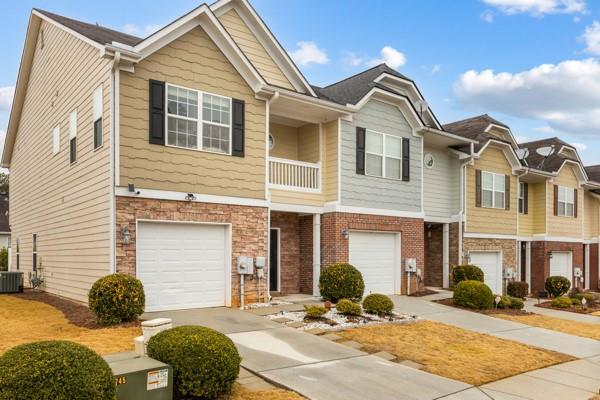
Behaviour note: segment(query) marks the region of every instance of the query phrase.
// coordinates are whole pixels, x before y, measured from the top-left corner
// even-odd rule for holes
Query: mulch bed
[[[26,290],[23,293],[13,294],[10,295],[21,299],[41,302],[49,305],[57,309],[62,312],[70,323],[79,327],[91,329],[97,329],[105,327],[98,324],[94,315],[87,306],[61,297],[44,292],[35,290]],[[127,327],[136,326],[140,324],[138,321],[134,322],[124,323],[113,327]]]
[[[595,312],[600,311],[600,307],[590,307],[582,308],[584,307],[579,305],[566,308],[560,308],[551,306],[551,301],[545,301],[534,305],[538,307],[550,309],[561,311],[565,311],[581,314],[590,314]]]
[[[435,302],[448,306],[464,310],[469,311],[475,312],[487,315],[501,314],[512,315],[529,315],[535,314],[524,310],[510,309],[501,309],[495,308],[478,310],[480,309],[473,309],[460,306],[454,304],[452,298],[448,298],[446,299],[436,300]]]
[[[423,289],[413,293],[410,293],[409,296],[415,297],[419,297],[436,294],[440,292],[437,292],[437,291],[425,288],[426,289]]]

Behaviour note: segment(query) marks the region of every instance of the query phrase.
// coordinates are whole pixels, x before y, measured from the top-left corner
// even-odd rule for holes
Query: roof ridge
[[[385,63],[381,63],[379,64],[367,69],[352,75],[341,80],[333,83],[329,85],[322,87],[322,89],[326,89],[332,86],[334,86],[351,79],[380,67],[384,65],[385,65]]]

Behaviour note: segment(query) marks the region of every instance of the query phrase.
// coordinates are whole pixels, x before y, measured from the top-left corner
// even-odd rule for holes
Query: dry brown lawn
[[[593,324],[568,320],[536,314],[524,315],[516,315],[494,314],[494,317],[521,323],[532,326],[549,329],[572,335],[600,340],[600,324]]]
[[[25,343],[44,340],[67,340],[76,342],[89,347],[100,354],[106,354],[116,352],[134,350],[133,339],[141,334],[141,329],[137,327],[126,327],[91,329],[79,327],[70,323],[62,312],[50,305],[44,303],[11,296],[0,296],[0,351],[0,355],[10,348]]]
[[[241,385],[235,385],[233,391],[225,400],[304,400],[305,398],[294,392],[282,389],[278,389],[255,391],[251,391],[242,387]]]
[[[383,325],[351,329],[340,333],[345,339],[356,341],[364,345],[364,349],[369,352],[385,351],[394,355],[400,360],[410,360],[424,365],[424,371],[476,385],[480,385],[532,370],[573,360],[570,356],[537,348],[444,324],[430,321],[422,321],[417,323],[402,325]]]

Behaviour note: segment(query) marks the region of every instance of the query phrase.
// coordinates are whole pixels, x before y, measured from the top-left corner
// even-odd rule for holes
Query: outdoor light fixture
[[[140,190],[136,191],[135,186],[134,184],[130,183],[128,185],[128,192],[133,193],[137,195],[141,194],[140,193]]]
[[[470,252],[467,251],[465,254],[465,258],[468,265],[469,264],[471,263],[471,257]]]
[[[188,193],[185,197],[185,200],[190,201],[196,200],[196,196],[192,193]]]
[[[548,258],[551,259],[553,258],[553,254],[550,250],[548,253],[547,251]]]
[[[123,226],[121,230],[121,236],[122,242],[125,246],[126,245],[130,244],[131,240],[131,234],[128,226],[126,225],[127,226]]]
[[[344,239],[348,239],[349,237],[349,233],[348,229],[343,229],[341,233]]]

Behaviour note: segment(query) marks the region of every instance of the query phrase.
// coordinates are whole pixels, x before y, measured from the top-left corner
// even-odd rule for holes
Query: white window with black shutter
[[[93,117],[93,136],[94,149],[100,148],[103,144],[103,89],[100,85],[93,93],[93,111],[92,109]]]
[[[410,144],[409,139],[358,127],[356,131],[357,133],[356,150],[356,168],[357,174],[407,181],[409,180],[409,172]]]
[[[510,209],[510,177],[507,175],[486,171],[476,170],[476,207],[502,209]]]
[[[528,214],[528,183],[524,182],[520,182],[519,184],[518,203],[518,209],[519,213],[524,214]]]

